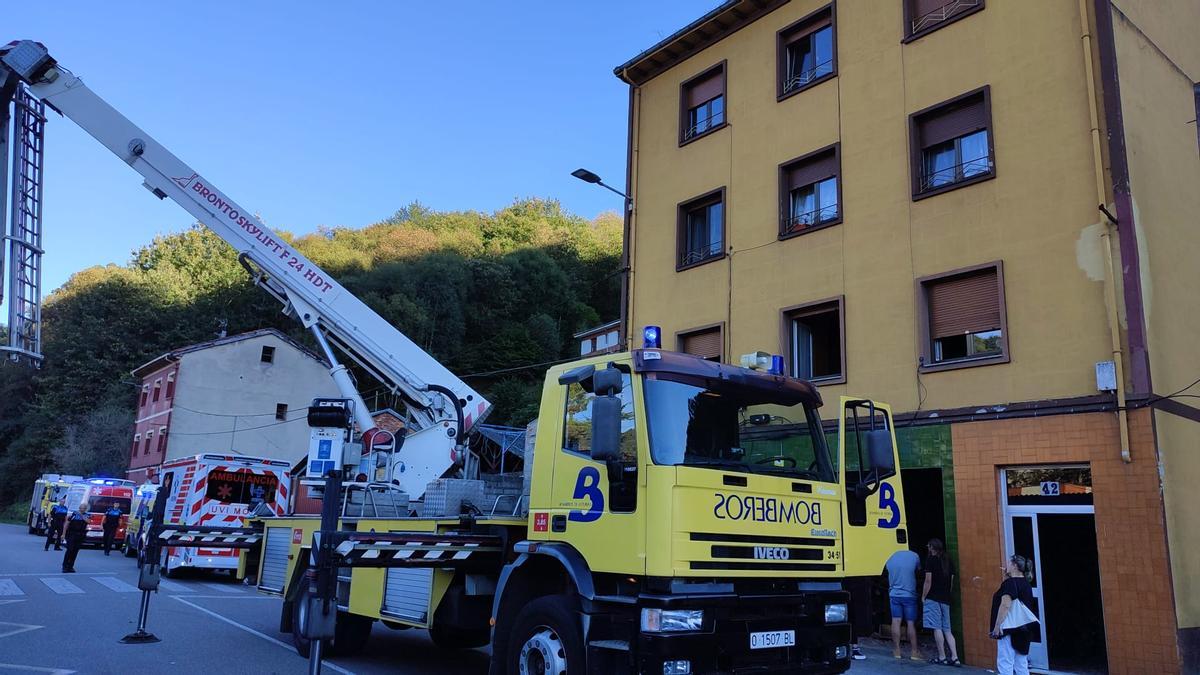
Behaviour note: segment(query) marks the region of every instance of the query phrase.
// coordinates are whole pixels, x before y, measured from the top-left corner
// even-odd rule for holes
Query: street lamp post
[[[603,182],[600,176],[584,168],[579,168],[571,173],[571,175],[585,182],[599,185],[611,191],[624,198],[627,212],[632,208],[632,201],[630,197],[623,192]]]
[[[585,182],[601,186],[620,196],[624,199],[624,226],[623,230],[621,266],[617,272],[621,274],[620,317],[620,325],[619,334],[621,342],[629,347],[628,321],[631,261],[629,255],[629,240],[633,214],[633,201],[629,195],[603,182],[600,176],[593,172],[583,168],[578,168],[570,174]]]

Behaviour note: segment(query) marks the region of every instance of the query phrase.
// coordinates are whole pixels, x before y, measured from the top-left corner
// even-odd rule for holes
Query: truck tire
[[[429,630],[430,637],[435,646],[442,649],[467,649],[480,647],[490,643],[490,628],[472,629],[466,629],[448,626],[438,623],[434,623]]]
[[[309,658],[312,641],[301,634],[301,621],[300,616],[302,612],[307,611],[307,604],[308,594],[307,590],[301,590],[292,604],[292,642],[298,654],[305,659]],[[322,655],[331,655],[331,641],[325,640]]]
[[[559,675],[576,675],[584,673],[585,663],[585,653],[578,614],[578,603],[573,597],[565,595],[542,596],[526,605],[518,614],[514,622],[508,645],[508,675],[530,675],[536,674]]]
[[[369,640],[374,622],[371,618],[339,611],[336,619],[335,634],[330,650],[330,655],[345,656],[354,656],[361,652]]]

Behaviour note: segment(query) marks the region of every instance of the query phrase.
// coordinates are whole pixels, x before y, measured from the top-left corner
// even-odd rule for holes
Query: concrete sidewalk
[[[931,640],[928,644],[921,643],[924,658],[920,661],[913,661],[908,658],[910,652],[906,643],[903,649],[904,659],[894,659],[892,655],[892,646],[890,641],[871,638],[865,638],[860,641],[860,647],[866,656],[867,660],[853,661],[849,672],[855,675],[868,675],[898,673],[927,673],[931,675],[942,673],[949,675],[956,673],[978,675],[994,671],[969,666],[957,667],[950,667],[928,663],[928,659],[936,656],[936,649]]]

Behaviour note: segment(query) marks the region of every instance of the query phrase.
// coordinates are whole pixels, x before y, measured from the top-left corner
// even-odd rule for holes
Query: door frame
[[[1039,627],[1042,642],[1030,644],[1029,667],[1040,672],[1051,673],[1048,657],[1049,648],[1045,615],[1045,598],[1046,588],[1041,566],[1040,537],[1037,515],[1042,514],[1078,514],[1095,516],[1095,505],[1008,505],[1008,498],[1006,474],[1009,470],[1057,468],[1091,468],[1089,463],[1065,463],[1050,465],[1017,465],[998,467],[997,477],[1004,537],[1005,560],[1014,554],[1013,529],[1013,516],[1031,518],[1035,558],[1034,576],[1038,584],[1033,589],[1033,594],[1039,601]]]

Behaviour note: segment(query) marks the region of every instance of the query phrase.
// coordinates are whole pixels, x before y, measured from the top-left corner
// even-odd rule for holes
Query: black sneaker
[[[858,645],[851,645],[851,655],[854,660],[864,660],[867,658]]]

